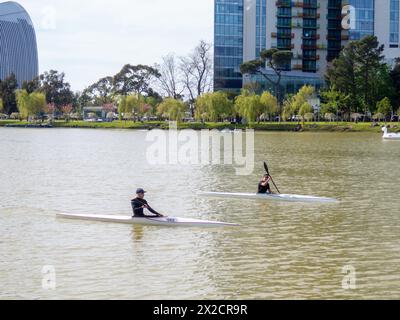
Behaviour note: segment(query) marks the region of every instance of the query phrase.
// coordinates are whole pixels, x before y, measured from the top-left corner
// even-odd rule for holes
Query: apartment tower
[[[399,42],[399,0],[300,0],[296,1],[286,0],[215,0],[215,90],[240,90],[245,83],[257,82],[265,89],[272,89],[261,76],[248,76],[243,78],[240,72],[240,65],[244,62],[258,58],[261,50],[275,48],[292,52],[292,59],[283,67],[284,75],[282,85],[286,92],[296,92],[303,84],[310,84],[318,87],[322,85],[327,67],[332,60],[338,57],[343,47],[351,40],[358,40],[367,35],[376,35],[381,43],[385,45],[385,55],[389,61],[400,56]],[[265,70],[272,78],[275,74],[269,69]]]

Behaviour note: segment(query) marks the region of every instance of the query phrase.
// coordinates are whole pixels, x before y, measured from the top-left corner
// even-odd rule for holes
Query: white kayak
[[[75,214],[57,214],[57,217],[61,218],[70,219],[92,221],[103,222],[128,224],[137,225],[160,226],[169,226],[173,227],[177,226],[188,227],[227,227],[240,226],[237,224],[228,223],[213,221],[201,220],[184,218],[172,217],[167,217],[153,218],[151,217],[141,218],[127,216],[109,215],[97,215]]]
[[[300,195],[278,194],[268,194],[246,193],[234,193],[212,192],[202,192],[198,194],[203,197],[222,198],[232,198],[254,200],[269,200],[290,202],[305,203],[338,203],[339,201],[335,199],[322,197],[306,196]]]

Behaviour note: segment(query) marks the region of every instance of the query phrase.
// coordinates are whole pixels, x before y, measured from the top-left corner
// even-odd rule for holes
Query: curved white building
[[[0,81],[14,73],[20,87],[24,81],[29,81],[38,76],[38,54],[36,37],[33,24],[28,14],[22,6],[15,2],[5,2],[0,4]]]

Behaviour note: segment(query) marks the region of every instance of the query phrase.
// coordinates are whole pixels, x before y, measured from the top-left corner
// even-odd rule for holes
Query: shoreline
[[[290,122],[275,123],[266,122],[264,123],[253,123],[251,127],[243,125],[236,125],[228,123],[182,123],[178,124],[178,130],[186,129],[199,130],[206,129],[211,130],[215,129],[220,130],[231,130],[240,129],[244,130],[247,128],[257,131],[286,132],[359,132],[381,133],[381,126],[385,123],[381,123],[377,126],[373,127],[370,122],[355,123],[347,122],[334,123],[328,122],[317,122],[307,123],[299,129],[299,124]],[[68,122],[62,121],[56,121],[50,126],[45,124],[30,124],[26,121],[10,120],[0,120],[0,127],[23,128],[64,128],[87,129],[111,129],[134,130],[149,130],[156,129],[169,130],[169,122],[148,122],[144,123],[128,121],[100,122],[95,122],[73,121]],[[400,123],[396,122],[388,123],[391,127],[390,132],[400,132]]]

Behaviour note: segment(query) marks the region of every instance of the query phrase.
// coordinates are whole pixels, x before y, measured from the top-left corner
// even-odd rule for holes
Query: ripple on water
[[[261,166],[251,175],[246,177],[236,176],[232,167],[216,166],[148,166],[145,156],[145,132],[95,130],[21,130],[0,128],[0,142],[6,153],[0,153],[0,235],[0,299],[83,299],[289,299],[351,299],[360,298],[395,299],[400,297],[400,216],[398,212],[400,201],[396,193],[400,180],[398,175],[400,150],[399,145],[384,143],[376,135],[256,133],[256,162]],[[155,228],[60,220],[55,218],[56,212],[122,214],[130,214],[130,199],[137,185],[150,190],[148,196],[153,206],[166,214],[241,223],[241,227],[216,230]],[[254,191],[264,159],[268,159],[276,181],[284,192],[334,197],[342,201],[337,205],[307,205],[200,198],[195,195],[200,190],[243,192]],[[57,274],[57,290],[52,292],[42,290],[42,267],[53,264]],[[353,265],[357,272],[357,290],[347,291],[342,288],[343,266]]]

